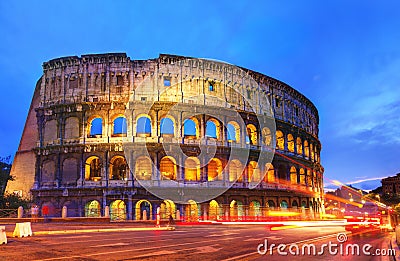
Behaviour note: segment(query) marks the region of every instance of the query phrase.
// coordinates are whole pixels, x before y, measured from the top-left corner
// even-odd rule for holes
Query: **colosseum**
[[[318,138],[319,113],[311,101],[287,84],[257,72],[214,60],[162,54],[157,58],[145,60],[132,60],[124,53],[108,53],[57,58],[43,63],[43,74],[37,83],[18,150],[11,171],[17,180],[8,184],[7,191],[31,198],[42,209],[45,205],[52,216],[60,215],[61,209],[66,206],[68,216],[89,217],[109,216],[115,220],[145,220],[154,219],[158,208],[163,219],[169,216],[182,220],[263,220],[277,210],[314,217],[323,212],[323,168],[320,163],[321,144]]]

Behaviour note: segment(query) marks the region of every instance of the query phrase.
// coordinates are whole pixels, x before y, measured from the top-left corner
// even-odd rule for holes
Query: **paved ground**
[[[315,260],[316,258],[324,260],[391,260],[386,257],[382,259],[363,255],[359,256],[331,256],[327,250],[323,256],[280,256],[274,247],[272,255],[268,252],[264,255],[257,254],[257,248],[267,240],[268,244],[290,244],[296,242],[300,245],[306,243],[313,243],[321,250],[321,245],[330,241],[337,243],[337,234],[345,232],[343,227],[310,227],[306,228],[282,227],[271,231],[271,227],[264,225],[209,225],[177,226],[175,230],[158,230],[153,226],[138,223],[98,224],[34,223],[31,228],[36,235],[25,238],[9,238],[9,244],[0,246],[0,260],[283,260],[288,258],[298,260]],[[388,241],[391,237],[391,233],[365,233],[357,235],[347,234],[348,238],[347,243],[372,244],[374,248],[389,248]],[[101,229],[107,229],[109,231],[93,232]],[[13,225],[7,225],[7,229],[13,229]]]

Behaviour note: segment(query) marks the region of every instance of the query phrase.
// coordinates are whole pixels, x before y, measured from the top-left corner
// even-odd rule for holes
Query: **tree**
[[[10,175],[11,167],[12,166],[10,161],[11,157],[9,156],[7,157],[0,157],[0,197],[3,198],[4,196],[5,190],[7,186],[7,183],[10,179],[10,181],[14,180],[13,176]]]

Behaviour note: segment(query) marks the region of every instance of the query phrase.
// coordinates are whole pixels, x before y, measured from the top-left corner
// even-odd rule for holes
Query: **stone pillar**
[[[67,206],[63,206],[62,209],[62,218],[66,218],[67,216],[67,210],[68,212]]]
[[[109,216],[110,218],[110,211],[109,206],[105,206],[104,211],[104,217],[108,218]]]
[[[23,213],[24,211],[22,206],[20,206],[19,205],[18,210],[17,218],[22,218],[23,217]]]

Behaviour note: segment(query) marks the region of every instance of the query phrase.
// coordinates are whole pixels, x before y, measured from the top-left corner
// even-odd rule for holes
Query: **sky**
[[[156,58],[161,53],[203,58],[212,58],[257,71],[285,82],[306,96],[316,105],[320,115],[319,137],[322,144],[321,162],[325,170],[325,183],[335,180],[355,185],[360,180],[377,180],[377,186],[380,179],[400,172],[400,133],[400,1],[356,1],[310,1],[153,1],[138,1],[0,1],[0,85],[2,101],[0,107],[2,118],[0,125],[0,157],[14,156],[18,146],[36,82],[42,74],[42,63],[51,59],[66,56],[96,53],[125,52],[132,59]]]

